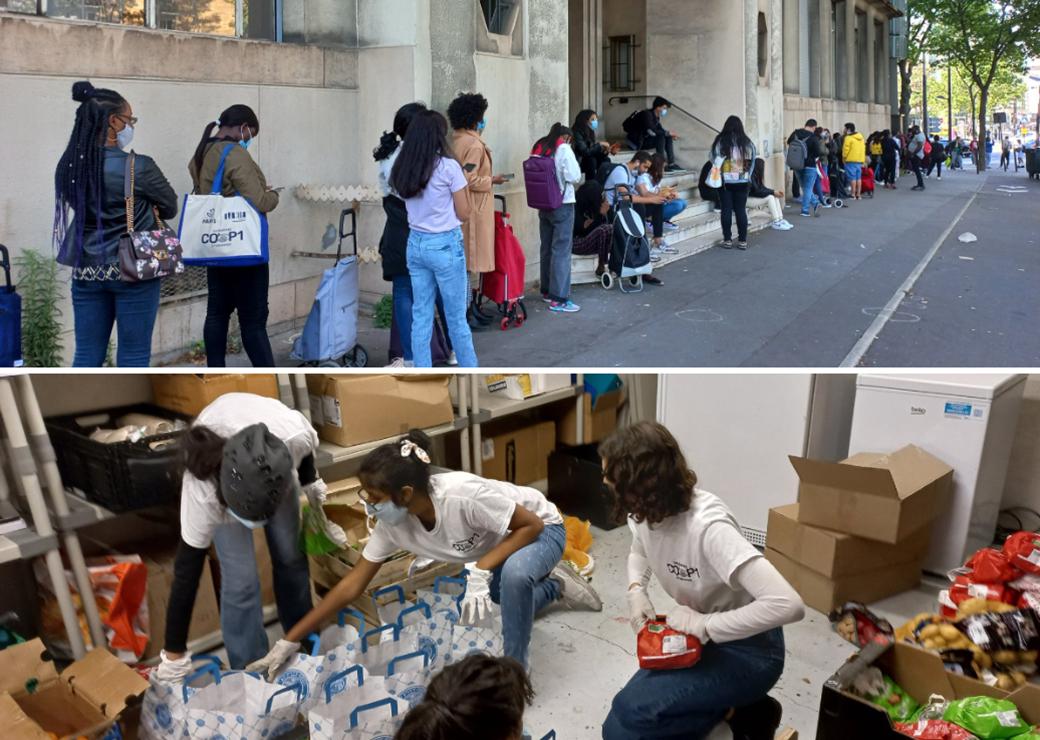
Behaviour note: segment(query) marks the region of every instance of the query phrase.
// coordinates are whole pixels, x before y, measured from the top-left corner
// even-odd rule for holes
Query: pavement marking
[[[896,315],[897,310],[936,255],[941,247],[953,232],[981,191],[984,182],[975,191],[953,220],[879,313],[839,366],[843,368],[854,368],[858,366],[889,321]]]
[[[688,309],[676,313],[676,317],[692,323],[717,323],[725,320],[722,315],[709,309]]]

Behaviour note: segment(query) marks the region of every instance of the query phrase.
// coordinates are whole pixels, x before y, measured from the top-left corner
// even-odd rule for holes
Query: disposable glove
[[[326,484],[320,477],[313,482],[303,487],[303,491],[314,514],[318,515],[323,523],[326,536],[340,549],[345,549],[347,545],[347,538],[343,528],[327,519],[323,507],[327,499],[328,491]]]
[[[192,672],[192,660],[191,653],[185,653],[182,658],[175,660],[169,658],[165,650],[160,653],[161,661],[154,674],[157,680],[164,683],[182,683]]]
[[[634,632],[638,635],[647,622],[656,619],[657,613],[645,590],[641,588],[634,588],[628,591],[627,596],[630,614],[630,624]]]
[[[466,568],[469,572],[465,595],[461,603],[461,624],[476,624],[491,614],[493,604],[490,594],[490,581],[492,577],[492,572],[479,568],[475,562],[467,564]]]
[[[709,642],[707,630],[707,624],[709,617],[685,606],[677,606],[667,617],[667,625],[672,629],[682,633],[696,637],[704,644]]]
[[[265,657],[248,665],[246,669],[248,672],[261,673],[266,673],[268,680],[273,681],[278,671],[300,648],[300,643],[279,639],[274,646]]]

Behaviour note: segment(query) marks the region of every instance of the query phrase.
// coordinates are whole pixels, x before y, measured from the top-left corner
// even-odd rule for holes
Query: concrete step
[[[665,232],[665,243],[679,250],[677,254],[664,254],[660,262],[655,263],[655,269],[677,262],[710,249],[722,242],[719,215],[714,212],[710,203],[698,199],[689,209],[678,217],[675,222],[679,229]],[[595,256],[573,256],[572,261],[572,284],[589,284],[600,282],[595,273],[598,260]],[[749,207],[749,232],[756,232],[768,227],[772,223],[768,208],[763,204]]]

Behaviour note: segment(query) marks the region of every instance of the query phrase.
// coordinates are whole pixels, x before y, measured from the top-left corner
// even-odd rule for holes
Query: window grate
[[[165,302],[182,299],[198,295],[204,295],[208,289],[206,268],[197,266],[186,266],[185,272],[179,275],[163,279],[161,285],[161,300]]]
[[[634,71],[636,40],[634,35],[609,37],[609,58],[610,72],[609,77],[611,90],[617,92],[628,92],[635,91],[635,78]]]

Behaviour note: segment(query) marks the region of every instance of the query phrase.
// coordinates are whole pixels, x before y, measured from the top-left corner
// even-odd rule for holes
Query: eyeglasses
[[[122,120],[126,123],[132,127],[136,126],[139,120],[137,117],[132,116],[128,117],[123,115],[117,115],[116,117]]]

